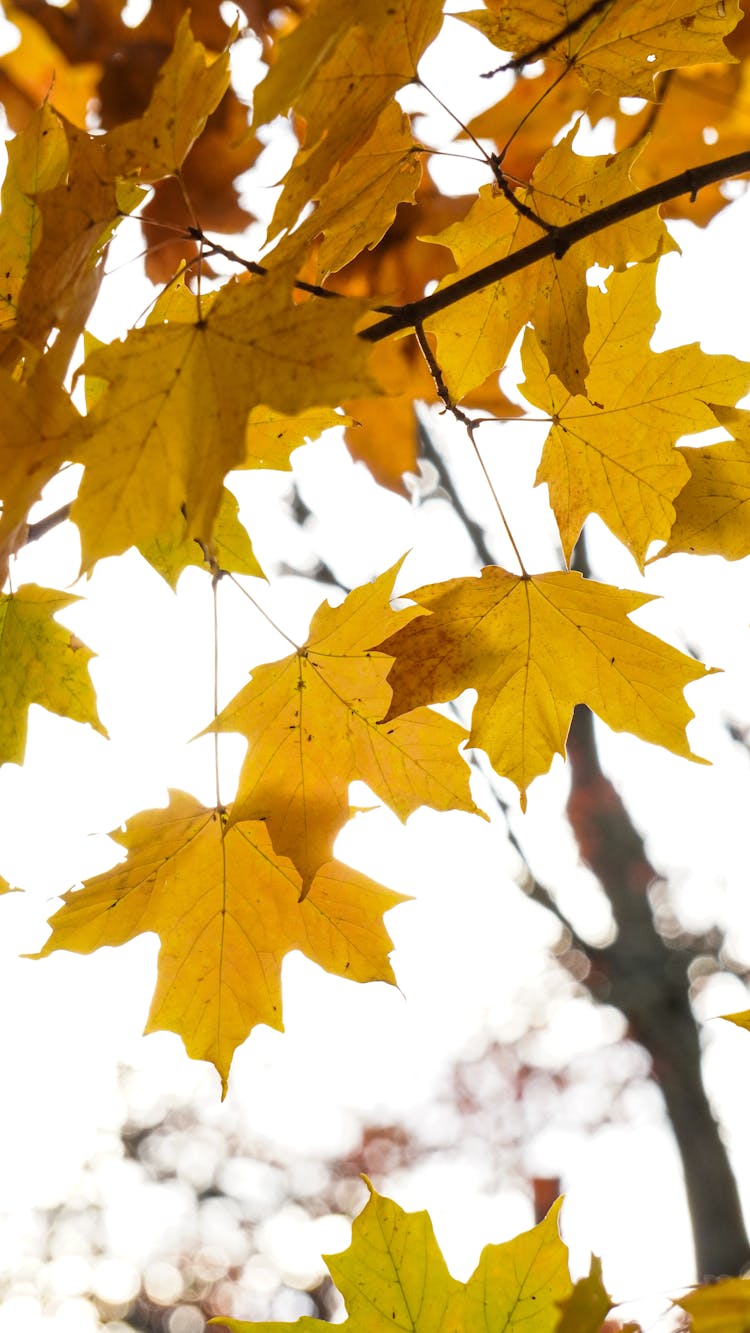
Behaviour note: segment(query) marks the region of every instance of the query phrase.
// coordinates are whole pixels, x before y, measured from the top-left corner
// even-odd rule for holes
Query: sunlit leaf
[[[607,293],[592,289],[589,296],[590,331],[585,345],[590,368],[584,396],[569,394],[548,369],[533,334],[526,334],[522,353],[526,379],[521,388],[529,401],[549,414],[553,421],[537,474],[537,483],[546,482],[568,561],[586,516],[595,511],[628,548],[641,567],[651,540],[668,538],[675,517],[674,501],[690,475],[685,453],[674,448],[680,437],[715,426],[709,402],[733,404],[750,388],[750,365],[732,357],[706,355],[696,343],[655,353],[649,344],[658,316],[654,293],[655,275],[652,266],[636,266],[609,279]]]
[[[277,853],[289,856],[300,872],[306,889],[319,866],[331,858],[334,838],[349,817],[349,783],[361,779],[403,820],[419,806],[476,811],[468,786],[469,769],[457,750],[466,733],[458,724],[424,708],[384,725],[392,694],[386,679],[392,661],[372,647],[398,626],[421,614],[417,607],[395,612],[388,605],[397,566],[369,585],[355,589],[337,609],[324,603],[314,615],[307,643],[285,659],[253,669],[251,682],[229,703],[209,730],[239,732],[248,739],[248,750],[241,772],[233,819],[265,819]]]
[[[733,434],[732,440],[700,448],[686,448],[679,451],[689,470],[689,478],[674,502],[675,520],[667,541],[655,559],[677,552],[705,555],[714,553],[732,561],[750,555],[750,412],[716,406],[713,411],[717,421]]]
[[[545,52],[545,56],[574,68],[587,86],[620,96],[652,97],[654,75],[663,70],[732,59],[724,41],[741,19],[739,0],[721,0],[720,4],[696,0],[617,0],[603,9],[589,0],[537,0],[533,7],[504,0],[487,0],[487,9],[464,14],[460,16],[484,33],[495,46],[521,56],[566,30],[573,21],[582,17],[584,21]]]
[[[288,952],[298,950],[333,974],[357,981],[395,981],[387,956],[392,946],[381,915],[405,899],[334,860],[321,870],[304,902],[300,902],[300,877],[289,862],[274,853],[264,826],[258,823],[225,829],[224,817],[182,792],[171,792],[169,807],[135,815],[124,830],[110,835],[128,854],[124,862],[64,896],[64,904],[51,920],[52,933],[37,958],[64,949],[84,954],[106,945],[120,945],[147,931],[161,937],[157,982],[146,1031],[169,1030],[179,1034],[190,1056],[214,1063],[225,1091],[234,1050],[259,1022],[282,1031],[281,962]]]
[[[69,442],[70,455],[87,467],[72,516],[81,530],[84,569],[102,557],[157,540],[170,531],[176,514],[185,511],[188,535],[209,544],[226,473],[246,458],[245,432],[249,411],[262,401],[289,415],[325,403],[335,406],[342,398],[374,386],[367,372],[367,349],[351,330],[359,309],[333,309],[331,303],[293,304],[284,275],[225,284],[204,315],[196,308],[191,322],[178,321],[132,330],[125,341],[97,350],[86,362],[87,373],[106,379],[110,385]]]
[[[551,573],[522,578],[495,567],[486,567],[479,578],[454,579],[407,594],[430,615],[414,621],[378,646],[396,659],[388,678],[394,693],[389,718],[425,703],[450,700],[469,688],[478,690],[469,744],[485,749],[498,773],[518,785],[524,806],[526,790],[535,777],[547,771],[556,753],[563,754],[574,705],[584,702],[614,730],[629,732],[687,758],[693,758],[684,730],[693,715],[682,694],[685,685],[706,675],[706,667],[631,623],[629,615],[654,598],[583,579],[579,573]]]
[[[87,723],[103,735],[107,734],[97,715],[96,698],[88,669],[93,654],[76,636],[52,617],[80,599],[72,595],[27,583],[13,593],[0,595],[0,678],[2,682],[3,707],[0,716],[0,763],[23,761],[26,745],[29,706],[37,703],[49,711],[78,722]]]
[[[566,1247],[558,1235],[559,1200],[542,1223],[505,1244],[484,1246],[476,1271],[464,1284],[449,1274],[427,1212],[407,1213],[392,1201],[378,1194],[367,1181],[371,1198],[353,1225],[351,1247],[340,1254],[325,1256],[329,1272],[345,1301],[348,1317],[340,1326],[347,1333],[384,1333],[395,1328],[413,1333],[451,1333],[455,1330],[474,1330],[493,1333],[553,1333],[560,1316],[559,1306],[571,1293]],[[323,1333],[331,1324],[305,1316],[295,1323],[251,1322],[221,1317],[210,1321],[238,1333]]]

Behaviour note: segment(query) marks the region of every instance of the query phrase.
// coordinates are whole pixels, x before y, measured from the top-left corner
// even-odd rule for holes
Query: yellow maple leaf
[[[345,1301],[348,1317],[340,1326],[347,1333],[381,1333],[394,1328],[417,1333],[443,1333],[448,1330],[502,1330],[507,1333],[554,1333],[560,1318],[560,1304],[568,1299],[572,1290],[568,1269],[568,1251],[558,1233],[559,1200],[539,1225],[507,1242],[484,1247],[476,1270],[465,1284],[451,1276],[436,1240],[430,1218],[426,1212],[405,1213],[396,1203],[377,1193],[365,1177],[371,1198],[353,1224],[351,1246],[341,1254],[324,1256],[329,1272]],[[302,1333],[330,1329],[330,1323],[305,1316],[296,1323],[250,1322],[219,1316],[210,1321],[238,1333]]]
[[[0,595],[0,674],[3,704],[0,720],[0,763],[23,763],[26,745],[28,707],[36,703],[53,713],[90,725],[103,736],[107,734],[98,717],[95,694],[87,668],[93,653],[70,631],[53,619],[56,613],[81,599],[72,595],[28,583],[13,593]]]
[[[581,392],[587,369],[584,348],[588,329],[586,271],[595,263],[621,270],[634,260],[652,260],[676,247],[654,208],[589,238],[559,259],[550,256],[430,317],[424,326],[437,336],[437,357],[452,397],[457,400],[503,366],[516,336],[526,322],[532,321],[554,371],[572,392]],[[635,191],[629,180],[640,146],[607,156],[585,157],[574,152],[575,126],[561,142],[548,151],[536,168],[527,190],[518,191],[519,203],[539,214],[549,226],[563,226]],[[539,238],[540,227],[522,214],[492,186],[485,186],[466,218],[430,239],[451,249],[459,268],[440,283],[441,291],[459,279],[520,249]]]
[[[67,394],[47,373],[45,363],[42,359],[26,381],[21,382],[0,368],[0,394],[3,406],[0,416],[0,499],[3,503],[0,521],[0,570],[7,572],[7,561],[22,539],[29,510],[40,497],[43,488],[65,460],[65,449],[61,442],[78,416]]]
[[[520,387],[527,400],[551,415],[553,424],[546,441],[535,481],[547,484],[567,561],[588,513],[596,512],[633,555],[642,569],[649,542],[667,538],[674,520],[673,500],[688,480],[689,470],[682,452],[674,447],[679,438],[716,425],[708,402],[732,404],[750,388],[750,366],[731,357],[705,354],[697,343],[654,353],[649,342],[659,313],[655,299],[655,267],[638,265],[608,279],[607,293],[589,289],[590,330],[585,346],[590,368],[584,395],[571,395],[548,369],[533,333],[525,334],[522,356],[526,379]]]
[[[269,238],[294,225],[302,208],[318,194],[334,169],[344,163],[370,135],[380,115],[398,90],[415,78],[419,58],[438,33],[442,23],[443,0],[360,0],[353,14],[349,0],[332,0],[317,6],[279,44],[278,58],[255,93],[254,127],[292,108],[305,124],[305,141],[290,169],[271,224]]]
[[[187,523],[181,512],[176,518],[171,532],[166,532],[151,543],[140,547],[141,554],[175,591],[180,574],[188,567],[198,567],[208,570],[219,570],[254,577],[265,578],[263,572],[254,554],[249,534],[239,518],[239,505],[234,495],[224,487],[221,497],[210,550],[195,539],[187,536]]]
[[[292,302],[288,275],[282,272],[247,282],[229,281],[192,320],[155,324],[131,331],[125,340],[97,350],[85,363],[86,373],[106,379],[110,384],[68,442],[69,455],[87,468],[71,515],[81,530],[83,568],[88,569],[99,559],[161,538],[184,507],[188,537],[210,544],[225,474],[244,460],[248,412],[261,401],[289,414],[376,388],[367,371],[367,351],[352,329],[362,310],[356,302],[342,310],[339,303]]]
[[[746,557],[750,552],[750,412],[717,406],[712,410],[718,422],[733,434],[734,439],[701,448],[687,448],[679,450],[689,470],[689,479],[674,501],[675,521],[665,545],[652,559],[658,559],[677,552],[687,552],[700,555],[717,554],[730,561]]]
[[[226,827],[224,817],[184,792],[172,791],[168,808],[139,813],[111,837],[128,852],[125,862],[90,880],[82,889],[64,895],[63,906],[51,919],[52,934],[35,958],[63,949],[85,954],[105,945],[120,945],[147,931],[161,937],[157,984],[145,1032],[168,1030],[180,1035],[191,1058],[210,1060],[218,1070],[225,1093],[234,1050],[259,1022],[282,1031],[281,965],[285,955],[296,949],[333,974],[361,982],[377,980],[395,983],[388,956],[392,943],[382,922],[383,913],[407,899],[334,860],[321,870],[304,902],[300,901],[300,877],[289,862],[275,854],[263,824]]]
[[[17,327],[20,337],[40,347],[44,345],[52,328],[59,327],[79,299],[81,292],[119,222],[142,198],[143,190],[137,186],[112,179],[106,160],[105,137],[93,137],[65,122],[64,126],[67,143],[67,171],[62,179],[35,197],[42,219],[41,236],[30,257],[27,276],[17,298]]]
[[[409,119],[394,101],[385,107],[368,139],[322,188],[317,196],[315,210],[273,253],[280,256],[288,252],[300,254],[311,246],[316,236],[322,237],[315,259],[315,279],[320,282],[352,261],[366,249],[372,249],[381,239],[393,222],[398,204],[413,200],[422,178],[421,157],[425,151],[413,139]]]
[[[576,1282],[567,1300],[561,1303],[562,1312],[555,1333],[599,1333],[606,1317],[612,1307],[613,1303],[603,1283],[601,1259],[592,1255],[589,1274]],[[638,1326],[630,1325],[634,1333]]]
[[[31,256],[39,240],[41,229],[41,216],[34,196],[52,188],[60,182],[66,169],[68,158],[67,138],[60,120],[48,105],[44,104],[32,116],[28,124],[8,146],[8,165],[0,196],[0,250],[3,276],[0,285],[0,326],[15,319],[18,296],[27,274]]]
[[[691,1333],[745,1333],[750,1323],[750,1282],[745,1278],[728,1277],[699,1288],[674,1302],[689,1314]]]
[[[245,452],[241,461],[234,466],[236,470],[266,469],[291,471],[290,454],[297,448],[312,440],[316,439],[327,429],[341,427],[351,424],[351,418],[331,408],[312,408],[292,416],[275,411],[264,404],[252,409],[248,418],[245,441]]]
[[[156,181],[177,171],[204,127],[208,117],[218,104],[229,85],[229,54],[226,50],[214,60],[209,61],[205,47],[191,35],[189,14],[183,14],[177,29],[172,49],[160,71],[148,106],[140,118],[115,127],[107,135],[105,141],[108,170],[112,176],[128,176],[132,174],[145,181]]]
[[[654,76],[663,70],[711,62],[728,62],[733,60],[723,40],[734,30],[742,16],[739,0],[722,0],[721,4],[695,0],[616,0],[604,7],[591,5],[590,0],[537,0],[532,9],[526,4],[505,0],[486,0],[487,9],[457,15],[481,31],[498,48],[522,56],[566,31],[566,35],[544,52],[545,57],[575,69],[586,86],[619,96],[653,97]],[[570,32],[570,25],[577,19],[584,20]]]
[[[466,736],[462,727],[425,707],[382,726],[392,695],[386,679],[392,661],[372,647],[398,626],[422,614],[417,607],[392,612],[389,602],[397,565],[371,584],[355,589],[337,609],[324,602],[314,616],[306,644],[284,660],[254,668],[251,679],[207,729],[242,733],[249,741],[232,816],[235,820],[264,819],[277,852],[289,856],[299,870],[306,891],[320,865],[331,859],[334,839],[349,817],[349,783],[360,778],[403,820],[420,805],[477,812],[469,791],[469,770],[457,747]]]
[[[456,579],[421,588],[407,595],[429,613],[378,645],[396,659],[388,678],[394,693],[388,719],[424,703],[451,700],[470,687],[478,690],[469,744],[485,749],[496,771],[516,783],[525,809],[526,790],[535,777],[547,771],[556,753],[563,754],[574,705],[584,702],[615,731],[625,731],[693,760],[684,729],[693,715],[682,694],[683,687],[709,673],[704,666],[633,624],[627,616],[654,598],[585,579],[578,573],[555,572],[523,578],[496,567],[486,567],[479,578]]]

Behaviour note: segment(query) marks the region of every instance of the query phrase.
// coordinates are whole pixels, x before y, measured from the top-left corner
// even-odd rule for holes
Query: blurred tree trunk
[[[591,711],[586,706],[576,707],[568,739],[569,796],[568,814],[584,863],[591,869],[609,900],[618,934],[607,948],[588,950],[592,964],[590,988],[594,997],[615,1005],[625,1016],[632,1035],[652,1057],[652,1075],[661,1090],[682,1161],[699,1278],[738,1274],[750,1261],[750,1248],[735,1177],[703,1084],[699,1032],[690,1002],[688,969],[695,952],[668,944],[659,932],[648,890],[662,878],[650,863],[642,839],[618,793],[601,769]],[[573,567],[589,575],[584,547],[579,543]]]
[[[662,1091],[681,1157],[693,1230],[698,1275],[702,1278],[740,1272],[750,1261],[750,1250],[735,1178],[703,1085],[698,1027],[690,1005],[688,969],[692,953],[668,946],[658,933],[647,890],[660,877],[649,863],[642,840],[618,794],[600,768],[591,711],[580,705],[575,712],[568,740],[568,761],[571,777],[568,813],[582,856],[609,899],[617,927],[617,938],[606,948],[590,951],[592,965],[591,986],[594,997],[615,1005],[625,1016],[632,1035],[651,1056],[653,1078]]]
[[[567,743],[570,790],[567,811],[583,862],[592,870],[609,901],[618,932],[612,944],[599,949],[584,942],[555,902],[554,894],[534,877],[526,855],[509,823],[509,837],[527,869],[530,895],[553,913],[592,966],[584,983],[595,1001],[616,1006],[627,1020],[631,1035],[650,1055],[652,1076],[661,1091],[682,1162],[699,1279],[737,1274],[750,1264],[750,1247],[733,1170],[703,1083],[699,1030],[690,1001],[689,965],[697,956],[720,951],[716,939],[683,945],[662,937],[648,890],[664,879],[649,861],[642,838],[616,790],[601,769],[592,716],[587,706],[576,707]],[[422,457],[435,467],[442,495],[450,502],[483,566],[496,563],[482,526],[472,518],[427,422],[417,415]],[[590,575],[583,537],[575,550],[572,566],[585,576]],[[508,819],[508,808],[496,791],[495,798]],[[321,566],[322,576],[336,582],[325,566]]]

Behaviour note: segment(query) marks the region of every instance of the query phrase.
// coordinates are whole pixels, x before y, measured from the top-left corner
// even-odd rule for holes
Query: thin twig
[[[465,428],[474,452],[517,560],[524,579],[528,577],[522,558],[498,495],[478,447],[474,434],[477,424],[464,411],[453,402],[440,367],[429,344],[421,322],[414,329],[421,350],[432,375],[438,394],[445,407]]]
[[[42,538],[49,532],[70,518],[72,503],[71,501],[36,522],[28,525],[24,544],[28,544]]]
[[[264,617],[271,627],[285,639],[297,653],[300,651],[300,646],[288,635],[280,627],[249,592],[239,582],[231,572],[227,571],[222,571],[225,575],[251,603],[258,612]]]
[[[533,209],[527,204],[519,199],[501,168],[499,155],[492,153],[491,158],[495,180],[500,190],[506,199],[518,213],[548,233],[556,231],[556,225],[546,221]]]
[[[454,510],[468,533],[483,566],[493,565],[497,562],[487,543],[486,535],[483,527],[469,516],[462,499],[445,462],[438,450],[431,434],[422,418],[415,412],[420,443],[421,456],[433,464],[438,474],[440,485],[447,495]]]
[[[539,108],[567,74],[568,68],[564,67],[550,85],[546,87],[534,103],[524,114],[515,126],[504,146],[496,156],[501,165],[509,149],[517,136],[531,117]]]
[[[453,120],[474,144],[495,176],[495,167],[491,155],[487,153],[471,130],[458,116],[420,77],[415,80],[418,86],[422,87]]]
[[[511,60],[491,71],[485,73],[480,76],[487,79],[500,72],[517,71],[541,58],[556,46],[560,42],[580,29],[590,18],[612,6],[613,0],[595,0],[580,14],[571,20],[561,29],[550,37],[541,41],[523,55],[516,56]]]
[[[219,713],[219,629],[218,606],[218,586],[224,571],[216,570],[213,575],[212,580],[213,614],[213,715],[215,723]],[[224,808],[221,800],[220,789],[219,740],[219,731],[214,729],[214,759],[216,810],[223,813]]]
[[[191,227],[186,230],[186,234],[203,245],[203,254],[209,257],[215,254],[219,254],[243,267],[249,272],[261,276],[267,275],[268,271],[267,267],[255,261],[246,259],[219,243],[206,238],[200,227]],[[297,278],[293,285],[297,289],[324,299],[343,299],[343,294]]]

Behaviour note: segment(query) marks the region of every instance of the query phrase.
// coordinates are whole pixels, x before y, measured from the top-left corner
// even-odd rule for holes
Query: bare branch
[[[469,296],[551,255],[561,259],[574,244],[609,227],[686,193],[694,200],[700,188],[750,171],[750,149],[688,170],[555,229],[529,245],[460,279],[446,287],[418,300],[399,307],[381,307],[389,317],[361,331],[359,336],[369,342],[377,343],[397,332],[423,324],[428,317],[459,302]]]
[[[26,534],[24,545],[40,539],[52,530],[66,521],[70,517],[72,502],[65,505],[36,522],[29,525]]]

